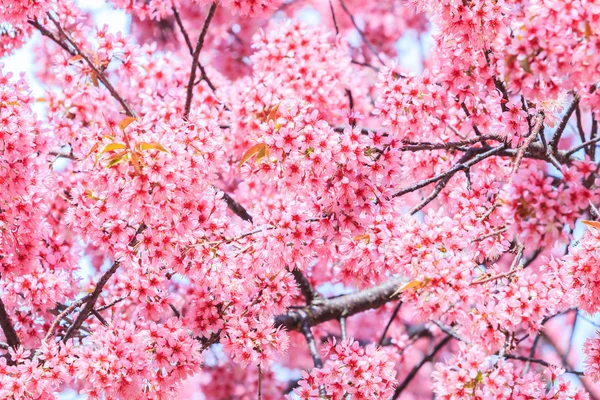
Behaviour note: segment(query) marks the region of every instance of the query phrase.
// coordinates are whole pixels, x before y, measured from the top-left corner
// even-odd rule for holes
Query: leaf
[[[108,163],[106,167],[109,168],[114,166],[124,161],[124,159],[128,152],[124,151],[110,158]]]
[[[166,153],[170,152],[163,146],[160,143],[156,142],[142,142],[137,144],[137,146],[140,151],[151,150],[158,150]]]
[[[524,59],[519,61],[520,66],[524,69],[523,70],[530,74],[533,74],[533,70],[532,72],[531,67],[529,60],[529,58],[528,57]]]
[[[370,242],[370,236],[367,234],[362,234],[364,235],[359,235],[354,237],[353,240],[358,241],[364,240],[368,245]]]
[[[104,149],[99,153],[102,154],[112,151],[125,149],[127,147],[124,145],[125,144],[113,142],[115,143],[111,143],[104,147]]]
[[[584,29],[585,37],[589,39],[594,34],[590,24],[589,21],[586,20],[584,24]]]
[[[12,102],[0,103],[1,106],[18,106],[21,104],[17,101],[10,101]]]
[[[99,87],[98,79],[97,75],[95,71],[91,71],[90,75],[92,82],[95,87]]]
[[[586,220],[582,220],[581,222],[586,225],[593,228],[598,229],[600,230],[600,221],[594,221]]]
[[[270,111],[266,119],[266,122],[272,121],[275,122],[277,118],[277,112],[280,104],[279,103],[273,107]]]
[[[244,154],[240,162],[240,166],[241,166],[254,156],[257,155],[257,161],[266,156],[269,150],[269,146],[263,143],[259,143],[249,148]]]
[[[136,152],[132,152],[131,155],[132,162],[134,169],[136,175],[140,175],[142,174],[141,165],[140,161],[139,156]]]
[[[137,120],[137,118],[131,117],[126,117],[119,123],[119,127],[124,133],[125,128],[131,124],[133,122]]]
[[[410,281],[398,287],[394,293],[390,296],[391,298],[395,297],[402,292],[411,289],[419,290],[426,286],[430,281],[432,279],[428,278],[423,279],[425,280],[416,280]]]
[[[91,148],[89,152],[88,153],[85,158],[89,157],[90,155],[96,151],[99,146],[101,142],[99,141],[97,141]]]
[[[83,60],[83,59],[82,55],[78,55],[76,56],[75,56],[70,59],[69,58],[69,63],[72,64],[73,64],[79,61]]]

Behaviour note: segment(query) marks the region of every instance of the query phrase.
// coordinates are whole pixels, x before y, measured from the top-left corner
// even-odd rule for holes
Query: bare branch
[[[65,342],[72,338],[76,332],[81,326],[90,314],[94,309],[94,305],[101,293],[104,286],[119,267],[120,263],[119,261],[115,261],[110,268],[101,278],[82,311],[79,314],[77,318],[69,328],[66,333],[62,341]]]
[[[318,304],[309,305],[303,309],[297,310],[291,310],[287,313],[275,317],[275,327],[283,327],[291,331],[301,331],[303,324],[308,321],[309,326],[314,326],[329,320],[338,320],[343,316],[347,317],[367,310],[381,307],[385,303],[398,299],[397,287],[406,279],[399,277],[395,277],[377,286],[346,295],[328,299],[324,299]]]
[[[176,22],[181,31],[189,51],[190,55],[194,56],[193,55],[194,51],[191,41],[187,32],[184,26],[179,13],[176,7],[172,8]],[[200,70],[201,74],[201,80],[204,80],[212,91],[216,91],[216,88],[211,81],[207,75],[206,71],[199,59],[196,64]]]
[[[549,367],[556,366],[546,361],[541,359],[537,359],[524,356],[512,355],[508,354],[510,355],[505,355],[504,358],[509,359],[517,360],[526,362],[538,364],[544,366]],[[572,370],[571,369],[567,369],[566,368],[565,373],[572,374],[579,376],[584,376],[584,372]]]
[[[191,108],[191,103],[193,95],[193,90],[196,77],[196,66],[198,63],[199,56],[202,49],[207,32],[211,21],[214,15],[217,6],[217,2],[213,2],[210,7],[208,15],[206,19],[200,35],[197,42],[193,55],[192,67],[191,70],[190,77],[187,88],[187,93],[184,111],[184,118],[188,118]]]
[[[505,143],[480,154],[465,162],[461,162],[450,169],[431,178],[422,181],[410,187],[401,190],[393,195],[393,197],[398,197],[414,191],[441,180],[456,173],[461,170],[466,170],[472,166],[485,159],[504,150],[506,147]]]
[[[580,98],[576,93],[573,100],[573,101],[562,118],[557,129],[549,142],[549,147],[548,151],[552,153],[556,152],[558,148],[558,144],[563,133],[571,116],[578,106]]]
[[[304,321],[301,326],[301,332],[304,336],[307,342],[311,356],[313,359],[314,366],[317,368],[323,368],[323,362],[318,352],[315,339],[310,328],[308,321],[308,319],[304,319]]]
[[[412,380],[423,366],[427,363],[433,360],[434,356],[454,337],[448,335],[434,347],[434,349],[428,354],[416,365],[412,369],[407,376],[403,381],[396,389],[393,396],[392,396],[391,400],[396,400],[400,395],[405,388],[409,385]]]
[[[332,17],[333,22],[335,27],[336,33],[336,35],[339,35],[339,29],[336,18],[333,6],[331,0],[329,0],[330,9]]]
[[[385,339],[387,333],[392,324],[396,317],[402,305],[402,301],[399,301],[392,314],[378,342],[378,346],[382,346],[383,343]]]
[[[59,21],[54,18],[48,13],[48,17],[54,24],[60,33],[67,41],[71,46],[73,51],[68,51],[73,55],[80,55],[82,58],[95,73],[99,81],[101,81],[111,94],[122,106],[128,116],[137,117],[135,112],[119,94],[101,70],[99,70],[86,54],[82,51],[71,37],[63,28],[60,24]],[[60,41],[52,35],[47,36],[65,49],[64,42],[62,46]],[[47,30],[43,31],[39,31],[46,35]]]
[[[20,341],[17,335],[13,325],[7,312],[4,303],[0,297],[0,326],[2,329],[5,337],[9,346],[16,349],[20,346]]]
[[[244,207],[233,199],[230,195],[223,191],[215,187],[215,189],[223,194],[223,198],[226,202],[229,209],[243,220],[246,221],[253,222],[253,218]]]
[[[385,65],[385,63],[379,55],[377,51],[373,45],[358,26],[355,19],[353,15],[348,9],[343,1],[344,0],[340,0],[340,4],[345,12],[350,18],[355,28],[358,32],[362,39],[369,49],[375,56],[382,65]]]
[[[296,282],[302,293],[305,298],[306,302],[309,306],[311,304],[316,300],[322,300],[321,296],[314,288],[308,279],[299,268],[294,268],[291,272],[294,277]]]
[[[45,343],[49,340],[53,333],[55,328],[60,322],[62,320],[76,308],[80,306],[84,303],[88,301],[92,294],[89,294],[74,302],[59,314],[58,314],[48,330],[43,340]]]

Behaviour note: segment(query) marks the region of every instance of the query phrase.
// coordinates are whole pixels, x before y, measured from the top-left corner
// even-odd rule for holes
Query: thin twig
[[[587,141],[579,145],[574,148],[567,151],[566,156],[567,157],[569,157],[576,152],[592,144],[596,143],[600,141],[600,136],[595,138]]]
[[[379,341],[378,342],[378,346],[382,346],[388,331],[396,317],[402,305],[402,301],[399,301],[394,310],[383,331]]]
[[[578,106],[580,98],[576,93],[571,104],[562,118],[560,123],[552,137],[549,142],[548,151],[552,153],[556,152],[558,148],[558,144],[563,133],[571,116]]]
[[[262,398],[262,372],[261,365],[259,364],[257,365],[258,371],[258,383],[257,381],[258,391],[257,396],[258,400],[261,400]]]
[[[88,301],[92,294],[89,294],[74,302],[59,314],[58,314],[48,330],[43,340],[45,343],[49,340],[53,333],[55,328],[60,322],[62,320],[76,308],[82,305],[84,302]]]
[[[340,4],[345,12],[350,18],[355,28],[358,32],[362,39],[369,49],[375,56],[382,65],[385,65],[385,63],[379,55],[377,51],[373,45],[358,26],[354,16],[348,9],[343,1],[344,0],[340,0]]]
[[[444,339],[437,344],[432,351],[428,354],[416,365],[412,369],[407,376],[403,381],[396,389],[391,399],[394,400],[398,399],[403,390],[409,385],[412,380],[423,366],[428,362],[432,361],[434,357],[453,337],[448,334]]]
[[[99,312],[109,308],[120,302],[124,300],[129,296],[127,295],[124,296],[119,298],[108,304],[98,308],[95,310]]]
[[[339,29],[336,18],[333,6],[331,0],[329,0],[330,9],[332,17],[333,23],[334,21],[334,26],[336,31],[336,35],[339,35]]]
[[[108,322],[96,311],[98,310],[92,309],[91,312],[105,327],[109,326]]]
[[[94,72],[99,80],[101,81],[111,94],[122,106],[128,116],[137,117],[135,112],[119,94],[101,70],[99,70],[86,54],[79,48],[75,42],[59,23],[59,21],[52,17],[51,13],[47,13],[48,17],[54,24],[60,33],[72,47],[77,55],[81,56],[82,58]],[[49,37],[56,42],[57,39],[53,36]],[[41,34],[44,34],[43,30]]]
[[[179,13],[176,7],[172,8],[176,22],[181,31],[189,51],[190,55],[194,56],[193,55],[194,51],[191,41],[187,32],[184,26]],[[199,59],[197,65],[201,72],[201,80],[204,80],[212,91],[216,91],[216,88],[211,81],[208,76],[205,69]]]
[[[550,367],[556,366],[546,361],[541,359],[537,359],[524,356],[512,355],[508,354],[510,355],[504,355],[504,358],[509,359],[517,360],[526,362],[538,364],[543,366]],[[584,372],[572,370],[571,369],[567,369],[566,368],[565,373],[572,374],[579,376],[584,376]]]
[[[506,148],[506,144],[502,144],[498,146],[478,155],[467,161],[456,165],[450,169],[431,178],[421,181],[414,185],[399,191],[392,196],[394,197],[398,197],[408,193],[419,189],[443,179],[448,176],[454,175],[458,171],[467,169],[481,161],[495,154],[500,152]]]
[[[193,94],[194,84],[196,76],[196,68],[198,61],[210,23],[214,15],[217,6],[217,2],[213,2],[210,7],[209,12],[197,42],[196,47],[193,54],[193,58],[192,65],[189,82],[188,82],[186,99],[184,111],[184,118],[187,119],[189,115],[191,109],[191,105]]]
[[[77,318],[69,328],[66,333],[63,339],[63,342],[67,342],[76,332],[81,326],[87,318],[94,308],[95,303],[100,295],[104,286],[119,267],[120,263],[119,261],[115,261],[110,268],[101,278],[82,311],[79,314]]]

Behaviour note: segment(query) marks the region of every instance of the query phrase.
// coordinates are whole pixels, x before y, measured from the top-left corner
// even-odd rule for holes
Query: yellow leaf
[[[519,61],[520,66],[524,69],[523,70],[530,74],[534,74],[533,73],[531,69],[530,63],[528,58],[526,58],[524,59]]]
[[[586,38],[590,38],[593,34],[593,32],[590,23],[589,25],[589,21],[586,20],[584,26],[584,31]]]
[[[69,60],[70,65],[71,64],[75,63],[84,59],[83,58],[81,55],[78,55],[73,57]]]
[[[136,175],[141,175],[141,173],[142,173],[140,160],[138,155],[136,152],[132,152],[131,155],[132,162],[134,169]]]
[[[124,145],[125,144],[113,142],[115,143],[111,143],[104,147],[104,149],[99,153],[101,154],[112,151],[125,149],[127,147]]]
[[[370,236],[367,234],[362,234],[364,235],[359,235],[353,238],[353,240],[358,241],[364,240],[368,245],[370,242]]]
[[[596,229],[600,229],[600,221],[594,221],[586,220],[582,220],[581,222],[586,225],[590,227],[592,227]]]
[[[273,107],[269,113],[269,114],[267,117],[266,122],[273,121],[275,122],[277,118],[277,112],[279,107],[279,103]]]
[[[99,87],[98,79],[97,75],[95,71],[91,71],[90,75],[92,82],[95,87]]]
[[[140,151],[151,150],[158,150],[167,153],[169,152],[166,148],[159,143],[157,142],[140,142],[142,143],[138,143],[137,147],[138,147]]]
[[[125,117],[119,124],[119,128],[123,131],[124,131],[126,127],[130,125],[133,121],[137,120],[136,118],[132,117]]]
[[[85,158],[89,157],[90,155],[96,151],[99,146],[101,142],[99,141],[97,141],[91,148],[89,152],[88,153]]]
[[[268,154],[269,149],[268,145],[261,143],[259,143],[249,148],[244,154],[240,162],[240,166],[244,164],[250,159],[254,156],[257,155],[257,160],[259,160],[264,157]]]
[[[3,106],[18,106],[21,104],[17,101],[10,101],[12,102],[0,103]]]
[[[127,154],[128,153],[124,151],[124,152],[119,153],[111,158],[109,159],[109,163],[107,164],[107,168],[113,167],[114,166],[124,161],[124,159]]]
[[[429,283],[431,279],[430,278],[426,278],[423,280],[416,280],[410,281],[402,285],[396,289],[396,291],[389,297],[394,297],[401,293],[402,292],[411,289],[419,290],[426,286],[428,282]]]

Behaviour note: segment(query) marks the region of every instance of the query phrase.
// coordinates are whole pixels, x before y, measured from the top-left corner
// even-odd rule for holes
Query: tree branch
[[[193,56],[194,52],[189,36],[184,26],[179,13],[176,7],[172,8],[176,22],[181,31],[190,54]],[[197,65],[200,70],[201,74],[201,80],[204,80],[212,91],[216,91],[216,88],[208,77],[204,67],[198,59]]]
[[[82,58],[94,72],[99,80],[101,81],[111,94],[122,106],[128,116],[137,117],[137,115],[134,110],[130,108],[126,101],[122,98],[106,77],[103,72],[99,70],[85,53],[79,49],[77,45],[67,32],[63,28],[58,21],[48,14],[48,18],[52,21],[60,33],[72,47],[73,51],[69,51],[70,54],[82,56]],[[62,47],[66,49],[66,45],[52,35],[48,36],[49,31],[45,30],[39,30],[43,35],[47,36]]]
[[[300,332],[304,323],[314,326],[329,320],[339,320],[342,316],[347,317],[371,309],[378,308],[390,301],[398,299],[400,293],[397,293],[398,286],[406,279],[401,277],[395,277],[377,286],[346,295],[328,299],[324,299],[318,304],[309,305],[303,309],[297,310],[291,310],[287,313],[275,317],[275,326],[285,328],[290,331],[296,331]]]
[[[196,75],[196,66],[197,66],[200,53],[204,44],[204,41],[211,21],[214,15],[217,6],[217,2],[213,2],[210,7],[208,15],[206,19],[200,35],[197,42],[193,55],[192,68],[191,67],[190,78],[187,88],[187,93],[184,111],[184,118],[187,119],[189,115],[191,108],[191,103],[193,95],[193,91]]]
[[[54,321],[53,321],[44,338],[43,341],[46,342],[50,339],[56,327],[60,322],[62,320],[70,313],[76,308],[80,306],[87,301],[88,301],[92,294],[89,294],[74,302],[59,314],[57,316]]]
[[[450,169],[433,177],[420,182],[407,188],[401,190],[394,194],[393,197],[398,197],[414,191],[453,175],[460,170],[466,170],[472,166],[485,159],[504,150],[506,147],[505,143],[480,154],[465,162],[461,162]]]
[[[322,300],[321,296],[314,288],[306,276],[302,272],[299,268],[294,268],[291,272],[294,277],[296,282],[302,293],[305,298],[306,302],[308,305],[312,304],[314,300]]]
[[[405,388],[409,385],[412,380],[423,366],[428,362],[432,361],[434,357],[453,337],[448,335],[441,341],[435,346],[433,350],[416,365],[412,369],[402,383],[397,387],[395,392],[391,399],[392,400],[396,400],[400,395]]]
[[[223,199],[226,201],[228,208],[241,218],[242,220],[246,221],[253,222],[253,218],[244,207],[233,199],[230,195],[223,191],[215,187],[215,189],[223,194]]]
[[[20,341],[15,330],[13,325],[7,312],[4,303],[0,297],[0,326],[2,329],[5,337],[9,346],[15,349],[20,346]]]
[[[558,148],[558,144],[563,133],[571,116],[578,106],[580,98],[576,93],[573,101],[562,118],[560,123],[552,137],[549,143],[549,147],[548,151],[552,153],[556,152]]]
[[[90,314],[94,309],[94,305],[101,293],[104,286],[110,278],[116,271],[120,265],[120,261],[115,261],[110,268],[101,278],[82,311],[79,314],[77,318],[69,328],[66,333],[63,339],[63,343],[64,342],[68,341],[76,332],[81,326]]]

